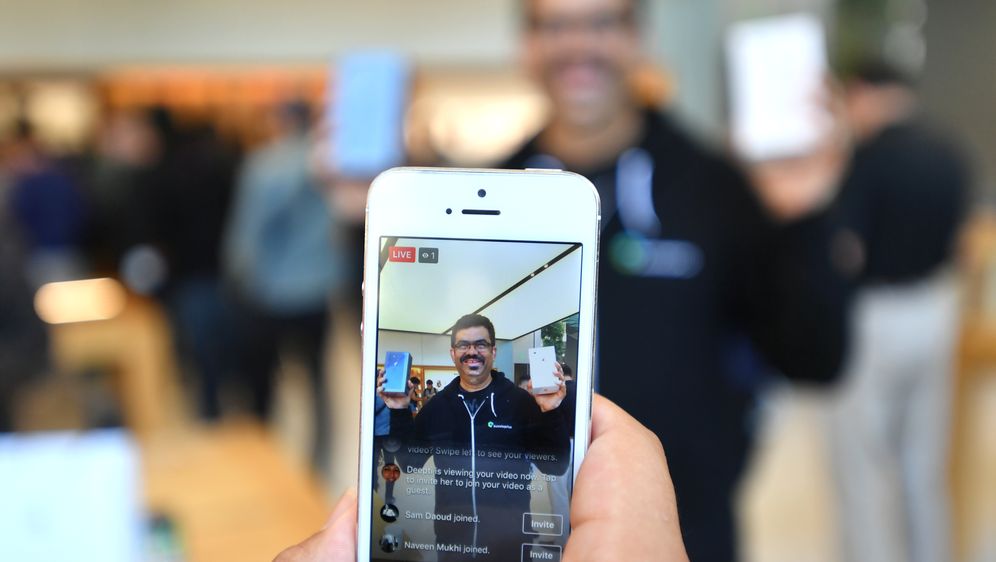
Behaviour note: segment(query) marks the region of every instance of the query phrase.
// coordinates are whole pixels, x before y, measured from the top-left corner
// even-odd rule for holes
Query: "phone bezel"
[[[582,263],[578,365],[574,368],[577,391],[573,472],[575,479],[590,440],[590,417],[594,361],[594,336],[600,207],[597,191],[587,179],[574,173],[548,170],[497,170],[418,168],[394,168],[379,175],[370,186],[366,210],[362,327],[369,327],[363,334],[360,437],[358,480],[357,561],[371,560],[371,539],[373,436],[373,398],[377,349],[380,241],[382,236],[554,242],[576,242],[582,244]],[[464,214],[464,210],[499,211],[500,215]],[[479,189],[486,189],[487,197],[478,197]]]

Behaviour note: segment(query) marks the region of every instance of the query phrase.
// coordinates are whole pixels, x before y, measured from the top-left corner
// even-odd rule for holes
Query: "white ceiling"
[[[513,0],[438,0],[411,2],[392,0],[285,0],[278,2],[248,2],[241,0],[84,0],[47,0],[43,2],[0,0],[0,66],[52,65],[59,68],[120,63],[203,61],[240,61],[325,60],[331,56],[355,49],[391,49],[410,54],[420,62],[509,64],[514,61],[518,49],[519,25],[517,2]]]
[[[379,329],[441,334],[447,331],[460,316],[476,311],[542,266],[571,247],[567,244],[401,239],[395,245],[438,248],[439,261],[435,264],[421,263],[387,262],[381,272]],[[579,248],[480,312],[494,322],[497,339],[514,339],[579,311],[581,252]]]

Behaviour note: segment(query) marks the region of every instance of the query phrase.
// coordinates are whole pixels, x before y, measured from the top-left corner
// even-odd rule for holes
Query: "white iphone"
[[[560,386],[560,382],[557,378],[556,373],[556,348],[552,346],[546,346],[542,347],[532,348],[528,349],[529,359],[529,370],[532,387],[533,394],[547,394],[557,392]]]
[[[815,15],[799,13],[743,21],[732,24],[726,36],[726,49],[729,75],[731,139],[735,153],[749,161],[759,161],[803,155],[813,151],[826,137],[833,123],[827,105],[828,94],[825,83],[828,73],[825,36],[822,23]]]
[[[452,170],[401,168],[382,173],[371,186],[367,204],[363,324],[363,380],[359,486],[358,561],[475,560],[487,561],[559,560],[570,530],[569,510],[573,481],[588,445],[592,381],[595,290],[599,230],[598,195],[591,183],[577,174],[551,171]],[[565,361],[575,366],[575,383],[548,394],[532,395],[512,380],[529,362],[529,351],[541,330],[556,324],[579,326],[577,347],[565,346]],[[432,398],[413,408],[411,394],[385,393],[387,353],[410,353],[412,371],[442,383]]]
[[[403,163],[405,158],[404,135],[405,112],[409,102],[412,70],[410,62],[404,56],[391,52],[368,51],[351,53],[340,58],[332,70],[329,87],[331,112],[330,117],[330,164],[337,174],[346,178],[368,180],[386,169]]]

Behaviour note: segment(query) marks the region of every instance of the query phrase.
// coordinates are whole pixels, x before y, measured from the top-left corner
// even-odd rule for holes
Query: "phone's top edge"
[[[475,168],[453,167],[430,167],[404,166],[390,169],[384,172],[404,172],[411,171],[415,172],[448,173],[458,172],[465,173],[479,173],[483,174],[494,173],[523,173],[521,172],[548,174],[561,174],[580,175],[570,171],[558,169],[532,168],[523,169],[519,168]]]
[[[451,174],[455,173],[476,174],[484,175],[491,174],[511,174],[552,175],[571,176],[582,179],[591,186],[600,209],[600,199],[597,190],[588,178],[583,175],[568,170],[539,168],[514,169],[506,168],[474,168],[452,167],[430,167],[402,166],[388,169],[377,176],[371,183],[375,184],[381,178],[392,174],[409,172]]]
[[[375,187],[379,182],[387,176],[397,173],[415,172],[420,173],[434,173],[447,174],[460,173],[485,175],[490,174],[509,174],[513,175],[522,174],[573,176],[579,178],[589,185],[595,200],[595,209],[601,209],[600,196],[597,189],[588,178],[580,174],[568,170],[535,168],[521,169],[493,168],[436,167],[400,166],[383,171],[371,181],[371,188]],[[364,212],[369,213],[369,194]],[[599,212],[598,217],[600,222],[601,216]]]

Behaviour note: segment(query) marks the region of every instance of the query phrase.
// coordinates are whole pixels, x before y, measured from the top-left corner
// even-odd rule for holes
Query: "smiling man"
[[[467,551],[476,554],[478,559],[499,561],[518,560],[520,545],[536,536],[523,533],[523,514],[530,512],[531,461],[545,474],[563,474],[569,463],[570,449],[567,420],[561,405],[566,395],[566,387],[562,385],[556,393],[536,396],[520,388],[493,367],[497,349],[494,326],[487,317],[471,313],[460,318],[452,328],[450,355],[460,376],[442,389],[415,416],[407,409],[412,397],[379,394],[391,410],[391,435],[402,443],[405,474],[417,474],[420,480],[434,481],[435,509],[435,545],[459,545],[460,551],[436,550],[439,560],[466,559]],[[436,469],[427,474],[423,467],[431,457]],[[382,390],[384,378],[381,372],[378,378],[378,392]],[[414,537],[412,542],[425,544],[427,537]],[[558,363],[555,372],[562,381],[563,375]]]
[[[522,0],[524,63],[551,102],[548,122],[499,168],[558,168],[583,174],[600,192],[602,227],[598,285],[598,390],[658,434],[667,452],[688,552],[692,561],[736,561],[735,491],[753,444],[751,429],[755,383],[769,366],[792,378],[828,382],[836,377],[842,356],[845,326],[846,284],[830,258],[835,222],[827,209],[840,168],[834,141],[812,155],[739,169],[697,143],[666,110],[646,106],[630,83],[645,60],[641,27],[650,19],[650,2],[642,0]],[[654,352],[652,360],[634,350]]]

